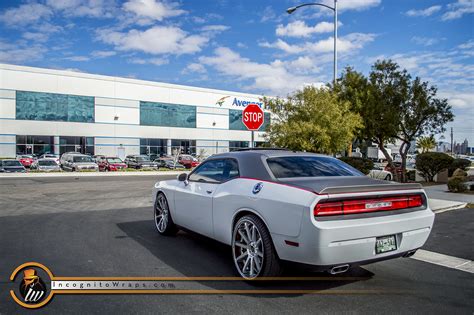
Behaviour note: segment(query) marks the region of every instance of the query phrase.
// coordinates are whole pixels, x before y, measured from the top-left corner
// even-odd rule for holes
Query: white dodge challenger
[[[282,270],[282,260],[310,265],[334,274],[344,272],[353,266],[393,258],[410,256],[426,242],[432,228],[434,216],[428,205],[426,194],[419,184],[402,184],[372,179],[337,159],[323,155],[274,149],[252,149],[215,155],[209,158],[189,174],[180,174],[176,180],[159,181],[154,185],[153,194],[155,226],[161,235],[175,235],[180,227],[206,236],[231,246],[235,268],[244,279],[279,275]]]

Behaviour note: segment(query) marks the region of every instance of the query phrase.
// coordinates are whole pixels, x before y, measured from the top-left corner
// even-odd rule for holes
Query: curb
[[[437,214],[449,211],[465,208],[467,205],[467,203],[460,203],[455,205],[447,207],[434,210],[432,211]]]

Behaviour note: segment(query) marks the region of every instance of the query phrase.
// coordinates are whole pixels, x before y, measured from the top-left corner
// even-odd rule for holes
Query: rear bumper
[[[361,262],[382,260],[401,256],[405,253],[422,247],[426,241],[432,229],[435,214],[429,208],[402,214],[367,218],[351,219],[328,221],[303,220],[300,235],[294,239],[280,235],[272,235],[280,259],[306,264],[320,266],[331,266],[345,264],[357,264]],[[397,242],[397,250],[380,254],[375,253],[376,237],[395,234]],[[287,245],[285,240],[298,243],[299,247]]]

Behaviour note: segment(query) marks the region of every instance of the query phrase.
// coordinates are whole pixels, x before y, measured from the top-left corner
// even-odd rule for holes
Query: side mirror
[[[185,173],[182,173],[178,175],[178,178],[177,176],[178,181],[183,181],[181,182],[187,181],[187,176],[189,176]]]

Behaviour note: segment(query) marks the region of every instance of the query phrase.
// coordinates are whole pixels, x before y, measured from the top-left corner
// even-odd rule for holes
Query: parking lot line
[[[442,254],[425,250],[419,249],[411,258],[422,261],[442,266],[453,269],[455,269],[471,273],[474,273],[474,262],[470,260],[460,258]]]

